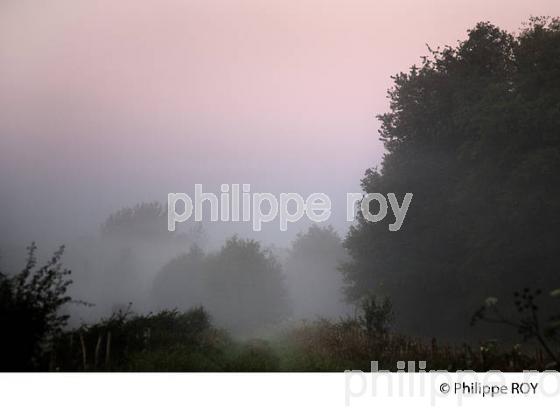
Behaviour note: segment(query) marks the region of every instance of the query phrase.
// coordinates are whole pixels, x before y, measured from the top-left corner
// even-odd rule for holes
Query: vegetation
[[[550,367],[557,367],[560,362],[560,341],[558,338],[558,333],[560,329],[560,314],[556,313],[543,320],[539,307],[538,300],[542,295],[542,291],[538,289],[534,291],[526,287],[523,291],[514,293],[514,304],[516,308],[518,317],[517,319],[508,317],[498,308],[498,299],[494,297],[487,298],[486,302],[473,316],[471,324],[475,324],[478,321],[484,321],[490,323],[505,325],[514,328],[518,334],[522,336],[524,341],[535,339],[546,353],[550,361]],[[560,289],[556,289],[550,293],[551,298],[560,296]]]
[[[219,252],[206,254],[198,247],[191,248],[190,252],[171,261],[162,269],[155,281],[153,294],[160,307],[178,307],[184,309],[196,303],[206,306],[220,324],[227,325],[231,329],[241,333],[263,326],[276,323],[287,317],[289,308],[282,269],[274,256],[269,252],[261,248],[258,242],[251,240],[245,240],[234,237],[227,240]]]
[[[158,237],[163,238],[174,234],[167,230],[167,209],[161,204],[157,202],[151,203],[141,203],[131,208],[127,207],[119,210],[108,217],[101,227],[101,232],[104,237],[112,237],[121,239],[132,238],[147,238]]]
[[[61,313],[63,306],[72,301],[67,295],[70,272],[61,267],[62,247],[45,266],[33,272],[36,264],[34,244],[29,249],[28,262],[22,273],[9,277],[2,274],[0,316],[3,331],[1,370],[100,371],[315,371],[370,370],[371,360],[377,360],[381,369],[396,370],[397,361],[427,361],[426,369],[473,370],[501,369],[505,370],[540,369],[558,367],[558,362],[550,364],[545,361],[541,349],[532,355],[518,345],[505,350],[492,341],[482,344],[477,349],[465,344],[459,346],[441,345],[434,339],[429,342],[391,332],[393,314],[390,302],[370,295],[362,300],[361,307],[357,315],[335,321],[324,319],[307,322],[294,323],[267,340],[257,339],[239,341],[215,326],[205,308],[197,307],[182,313],[176,310],[163,310],[156,314],[138,315],[129,309],[117,311],[109,317],[91,325],[82,325],[73,329],[64,329],[69,317]],[[518,304],[520,312],[537,310],[533,294],[526,290],[520,297],[524,304]],[[521,321],[525,336],[535,336],[533,322]],[[485,309],[475,314],[478,319],[489,319]],[[556,338],[556,332],[547,332],[545,337]],[[552,321],[550,329],[557,330],[557,323]],[[547,354],[551,347],[543,345]]]
[[[542,351],[528,352],[515,345],[507,349],[493,341],[483,343],[476,347],[465,344],[457,346],[446,344],[441,345],[434,339],[428,341],[391,333],[383,326],[391,315],[383,315],[388,306],[385,302],[379,306],[370,298],[358,317],[332,321],[324,319],[296,324],[269,340],[257,339],[242,341],[231,338],[225,331],[214,328],[204,308],[196,308],[184,313],[173,311],[163,311],[157,314],[144,316],[121,312],[92,326],[84,326],[61,335],[57,341],[57,349],[51,360],[52,370],[124,371],[318,371],[371,370],[371,361],[376,360],[380,369],[397,371],[397,361],[426,361],[426,370],[485,370],[498,369],[513,371],[549,368]],[[376,320],[371,321],[371,310],[376,312]]]
[[[358,224],[350,229],[345,245],[352,259],[343,266],[349,300],[356,301],[369,292],[389,297],[399,318],[399,328],[406,333],[457,339],[471,338],[499,330],[508,337],[507,328],[465,327],[479,303],[491,294],[503,300],[515,289],[526,287],[552,289],[558,286],[560,255],[557,251],[560,226],[560,53],[560,20],[533,19],[518,36],[512,35],[489,23],[479,23],[458,46],[433,50],[421,65],[394,76],[394,88],[389,92],[390,112],[379,116],[386,153],[381,169],[368,169],[362,182],[364,192],[395,192],[398,198],[411,191],[414,198],[405,222],[399,232],[389,232],[385,224],[368,222],[360,215]]]
[[[0,328],[2,332],[0,339],[0,370],[31,370],[41,367],[45,352],[52,348],[52,343],[55,338],[60,335],[68,320],[68,315],[61,313],[61,308],[73,300],[67,294],[67,289],[71,282],[68,278],[71,271],[62,268],[61,261],[64,247],[60,248],[45,265],[37,269],[36,247],[34,243],[28,249],[27,263],[22,271],[12,276],[0,273]]]
[[[76,329],[64,333],[58,339],[51,364],[57,370],[148,370],[219,370],[220,347],[229,342],[227,335],[211,326],[209,315],[201,306],[180,314],[178,311],[162,311],[156,314],[140,315],[132,313],[130,309],[118,311],[108,318],[90,326],[83,325]]]
[[[331,228],[313,227],[297,237],[282,262],[256,241],[232,237],[216,252],[203,251],[199,246],[200,227],[185,235],[166,232],[166,209],[158,203],[143,204],[116,212],[103,224],[99,238],[82,243],[82,294],[97,296],[109,310],[112,303],[128,303],[131,297],[155,303],[158,313],[133,313],[130,308],[96,316],[87,324],[68,323],[70,271],[61,266],[63,247],[43,266],[37,269],[36,245],[29,246],[26,267],[14,275],[0,274],[0,370],[127,371],[340,371],[350,369],[369,370],[373,359],[384,369],[395,370],[398,361],[426,361],[426,369],[468,370],[540,370],[560,367],[558,289],[546,296],[540,289],[557,289],[560,260],[557,239],[560,223],[560,20],[533,19],[519,35],[510,34],[488,23],[479,23],[459,45],[435,50],[418,66],[394,77],[395,87],[389,91],[390,111],[380,116],[382,137],[387,151],[381,168],[367,170],[362,185],[364,191],[415,195],[402,230],[391,233],[384,224],[367,222],[361,214],[343,242]],[[497,302],[508,298],[513,289],[520,289],[510,307]],[[339,300],[341,286],[354,312]],[[266,328],[267,337],[253,337]]]
[[[323,227],[312,225],[308,230],[297,235],[288,252],[284,265],[284,270],[292,300],[293,310],[293,317],[298,319],[315,318],[318,313],[323,317],[336,319],[342,315],[352,312],[351,306],[345,302],[340,290],[344,284],[338,268],[340,264],[347,261],[348,257],[347,253],[343,247],[341,238],[331,226]]]

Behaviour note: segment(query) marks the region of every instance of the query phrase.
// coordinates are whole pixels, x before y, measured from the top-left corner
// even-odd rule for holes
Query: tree
[[[279,321],[288,314],[288,306],[283,273],[280,265],[271,253],[261,248],[258,242],[251,240],[243,240],[235,236],[227,240],[219,252],[205,254],[198,248],[192,248],[190,252],[171,261],[159,272],[154,282],[153,295],[159,307],[183,309],[197,305],[204,305],[219,324],[235,331],[244,332]]]
[[[347,254],[342,245],[342,240],[331,226],[323,227],[313,225],[305,232],[299,233],[291,246],[285,265],[286,277],[294,307],[294,317],[302,319],[308,319],[318,316],[328,318],[336,318],[351,313],[350,305],[344,303],[343,286],[342,278],[338,269],[339,265],[347,260]]]
[[[187,309],[194,306],[203,304],[207,297],[207,289],[206,287],[208,258],[200,247],[193,245],[189,252],[181,255],[168,262],[158,273],[154,281],[153,286],[152,295],[157,306],[161,308],[172,308]]]
[[[380,132],[386,151],[381,168],[367,170],[362,183],[364,192],[394,192],[401,198],[407,191],[415,194],[405,223],[399,232],[388,232],[386,224],[366,222],[360,214],[357,224],[351,228],[344,244],[353,258],[343,269],[347,285],[347,297],[355,301],[371,290],[389,296],[394,305],[398,324],[409,331],[420,334],[468,337],[469,317],[486,294],[504,295],[516,287],[551,288],[560,268],[560,256],[557,251],[557,233],[560,226],[560,53],[560,24],[558,20],[532,19],[521,33],[515,36],[487,23],[480,23],[468,33],[468,38],[455,46],[432,51],[422,64],[394,77],[394,87],[389,91],[390,111],[378,117],[381,123]]]
[[[157,202],[145,203],[138,204],[133,207],[125,207],[110,215],[101,227],[102,235],[108,237],[114,237],[122,239],[139,238],[143,238],[148,239],[173,234],[167,231],[167,210],[164,206]]]
[[[204,232],[200,223],[194,223],[183,227],[184,231],[168,232],[167,227],[167,207],[158,202],[140,203],[130,207],[125,207],[110,214],[102,224],[99,237],[77,240],[72,247],[72,252],[69,256],[73,265],[81,267],[76,273],[76,285],[72,291],[96,305],[95,309],[90,309],[87,314],[91,318],[101,315],[107,315],[119,305],[131,302],[136,306],[144,306],[150,292],[155,274],[169,259],[183,252],[191,246],[203,240]]]
[[[226,241],[219,253],[210,256],[209,263],[208,287],[209,293],[214,300],[211,306],[215,308],[217,316],[221,317],[234,328],[243,331],[257,328],[264,325],[272,324],[287,316],[288,308],[284,278],[281,266],[273,255],[268,250],[263,250],[258,242],[253,240],[244,240],[234,236]]]
[[[0,273],[0,326],[2,333],[0,340],[0,371],[21,371],[45,369],[44,355],[51,347],[52,340],[61,333],[69,317],[61,312],[62,307],[73,300],[67,294],[67,288],[72,282],[68,278],[71,272],[62,268],[61,259],[65,247],[60,248],[44,266],[35,270],[37,260],[35,255],[36,247],[34,243],[28,249],[28,254],[26,266],[20,273],[10,276]]]

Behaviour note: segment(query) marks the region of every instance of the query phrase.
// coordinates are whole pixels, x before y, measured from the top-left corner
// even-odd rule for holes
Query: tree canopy
[[[243,240],[235,236],[227,240],[219,252],[205,254],[202,250],[196,247],[191,248],[190,252],[175,259],[162,268],[155,280],[153,294],[157,304],[161,307],[177,308],[186,308],[198,305],[204,305],[216,319],[217,323],[228,327],[233,330],[243,332],[273,323],[285,317],[289,313],[283,273],[280,265],[272,254],[261,247],[259,243],[253,240]]]
[[[404,328],[419,334],[464,336],[467,332],[469,316],[484,297],[508,295],[521,286],[552,288],[557,283],[560,264],[557,235],[560,224],[560,26],[559,20],[539,18],[531,20],[519,34],[511,34],[489,23],[480,23],[468,32],[468,38],[455,46],[431,51],[431,56],[424,58],[422,64],[394,77],[394,87],[389,91],[390,111],[378,117],[381,123],[380,132],[386,151],[381,168],[367,170],[361,184],[365,192],[414,193],[414,198],[406,222],[399,232],[388,232],[386,225],[369,223],[360,216],[344,242],[353,260],[343,266],[349,300],[356,300],[372,290],[393,300],[398,322]]]

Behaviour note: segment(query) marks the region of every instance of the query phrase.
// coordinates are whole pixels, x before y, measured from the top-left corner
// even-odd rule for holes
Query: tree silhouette
[[[2,333],[0,340],[0,369],[4,371],[12,371],[33,370],[45,368],[44,354],[51,346],[52,340],[61,333],[68,320],[68,315],[61,313],[61,308],[72,300],[67,294],[68,286],[73,282],[69,279],[70,271],[63,268],[61,263],[64,247],[60,247],[46,264],[37,269],[36,248],[34,242],[28,249],[28,254],[26,266],[20,273],[10,276],[0,273],[0,326]]]
[[[415,195],[405,223],[399,232],[389,232],[385,223],[370,224],[360,216],[357,224],[351,228],[345,244],[353,260],[344,266],[348,298],[358,300],[369,291],[391,296],[400,326],[417,334],[467,337],[473,332],[465,325],[478,304],[487,294],[504,295],[514,288],[531,287],[552,288],[560,266],[557,233],[560,227],[560,45],[560,24],[558,20],[532,19],[519,35],[514,36],[488,23],[480,23],[468,33],[468,38],[455,46],[432,51],[422,64],[394,77],[394,87],[389,91],[390,111],[380,116],[381,126],[380,134],[387,151],[381,167],[367,171],[362,182],[364,192],[395,192],[399,198],[409,191]]]

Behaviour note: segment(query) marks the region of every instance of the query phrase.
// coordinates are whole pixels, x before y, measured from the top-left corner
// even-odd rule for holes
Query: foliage
[[[313,257],[317,259],[323,259],[331,257],[335,257],[335,261],[344,259],[345,253],[339,236],[332,226],[321,227],[317,225],[311,225],[307,231],[298,233],[291,247],[290,253],[293,258],[309,257]]]
[[[44,367],[45,353],[50,349],[52,340],[61,333],[68,320],[68,315],[61,313],[62,307],[71,301],[71,297],[67,295],[67,288],[73,282],[69,279],[70,271],[62,267],[61,261],[64,250],[62,245],[45,265],[37,269],[36,246],[34,242],[28,249],[27,262],[24,268],[20,273],[10,276],[0,273],[0,327],[2,334],[0,345],[0,370],[36,370]]]
[[[373,338],[362,325],[359,320],[349,318],[336,321],[320,320],[303,324],[292,329],[277,343],[281,360],[281,369],[285,371],[335,371],[354,370],[371,371],[372,361],[377,361],[379,369],[397,371],[397,362],[413,361],[418,371],[420,361],[426,361],[426,370],[444,370],[453,371],[464,370],[485,371],[497,369],[504,371],[520,371],[528,369],[543,370],[546,365],[539,350],[535,353],[530,347],[517,345],[512,346],[492,340],[482,342],[478,345],[441,343],[436,338],[429,340],[407,336],[396,333],[388,333],[381,338]]]
[[[471,323],[473,325],[478,321],[507,325],[514,328],[522,336],[524,341],[536,339],[552,361],[549,366],[556,367],[560,367],[560,345],[558,345],[557,333],[560,327],[560,315],[556,314],[551,316],[543,323],[539,310],[540,310],[537,300],[543,292],[539,289],[533,291],[529,288],[524,288],[523,291],[514,293],[514,302],[518,315],[518,319],[513,319],[506,316],[498,307],[498,299],[494,297],[487,298],[485,304],[478,309],[473,316]],[[554,296],[556,291],[552,291],[550,296]]]
[[[193,305],[202,304],[208,308],[218,323],[236,331],[244,332],[281,320],[288,314],[288,303],[282,270],[280,265],[271,253],[261,248],[259,242],[232,237],[228,239],[219,252],[206,254],[200,248],[194,247],[189,252],[171,261],[159,273],[154,283],[154,296],[160,307],[177,307],[183,309]]]
[[[385,222],[369,223],[359,214],[357,224],[351,228],[344,243],[352,259],[342,267],[347,286],[347,297],[354,302],[369,292],[389,295],[399,316],[399,324],[403,330],[419,335],[462,338],[474,336],[464,328],[472,312],[487,293],[502,298],[512,289],[528,286],[546,288],[553,287],[560,264],[557,233],[560,229],[560,64],[560,24],[558,20],[533,19],[519,35],[514,36],[489,23],[480,23],[468,33],[468,38],[456,46],[435,50],[420,65],[394,77],[394,87],[389,91],[390,111],[380,116],[381,136],[387,151],[380,168],[369,169],[362,181],[363,192],[395,192],[400,201],[408,191],[414,195],[406,220],[399,232],[389,232]]]
[[[144,203],[138,204],[133,207],[125,207],[110,215],[101,227],[101,232],[103,236],[121,239],[125,239],[134,237],[139,238],[155,238],[163,236],[170,235],[167,229],[167,209],[161,204],[156,201],[151,203]]]
[[[317,316],[337,318],[351,311],[349,304],[345,303],[342,291],[343,285],[342,278],[338,269],[339,265],[347,260],[347,254],[342,245],[341,238],[331,226],[323,227],[313,225],[306,231],[298,234],[291,246],[284,264],[285,272],[293,305],[293,317],[298,318],[309,318]]]
[[[255,371],[265,372],[278,371],[317,371],[370,370],[371,361],[378,361],[380,369],[395,370],[398,361],[426,361],[426,370],[479,370],[500,369],[504,371],[519,371],[523,369],[545,369],[545,364],[541,354],[531,355],[531,350],[519,345],[509,347],[494,340],[483,342],[479,346],[439,344],[435,338],[430,341],[389,332],[383,334],[370,331],[364,320],[365,310],[355,318],[350,317],[334,321],[323,319],[295,324],[270,340],[253,339],[245,341],[235,341],[225,331],[215,328],[204,308],[195,308],[185,312],[167,311],[146,315],[135,315],[128,310],[115,313],[109,318],[92,325],[65,332],[57,338],[51,369],[70,371],[230,371],[238,372]],[[385,304],[373,303],[369,305],[381,306]]]
[[[363,298],[361,305],[363,313],[359,319],[361,324],[364,326],[368,334],[373,337],[382,337],[388,333],[390,325],[393,319],[393,314],[391,301],[386,297],[381,303],[373,294]]]
[[[224,331],[214,327],[208,313],[201,306],[185,312],[164,310],[155,314],[141,315],[132,313],[129,309],[116,312],[110,317],[92,325],[85,325],[62,334],[56,339],[56,348],[53,361],[55,370],[74,371],[249,371],[279,371],[279,358],[267,342],[260,340],[252,340],[242,343],[236,342]]]
[[[140,315],[132,313],[130,309],[118,311],[106,319],[92,325],[84,325],[74,330],[66,332],[57,339],[56,365],[59,370],[162,370],[166,365],[168,370],[192,370],[213,369],[212,361],[219,359],[219,344],[228,343],[228,337],[224,333],[212,327],[209,315],[201,306],[185,312],[174,310],[163,310],[156,314]]]

